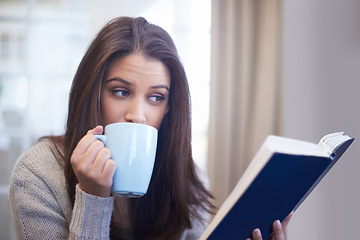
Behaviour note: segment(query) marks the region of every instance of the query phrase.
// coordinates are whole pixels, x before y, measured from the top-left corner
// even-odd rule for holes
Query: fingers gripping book
[[[251,236],[251,231],[256,228],[260,229],[265,240],[272,232],[271,225],[275,219],[284,220],[291,211],[296,210],[352,143],[354,139],[340,132],[330,134],[323,137],[318,144],[283,137],[273,136],[268,136],[231,193],[220,208],[208,227],[200,238],[201,240],[210,239],[245,239]]]

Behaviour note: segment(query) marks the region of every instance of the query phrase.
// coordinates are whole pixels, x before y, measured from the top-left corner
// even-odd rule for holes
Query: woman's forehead
[[[109,67],[107,76],[107,80],[112,79],[118,78],[130,82],[136,82],[143,81],[150,82],[157,85],[164,85],[170,88],[170,74],[167,66],[159,60],[154,58],[145,57],[140,54],[132,54],[127,56],[123,57],[112,62]]]

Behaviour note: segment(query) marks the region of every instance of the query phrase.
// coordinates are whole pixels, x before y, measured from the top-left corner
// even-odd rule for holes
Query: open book
[[[292,210],[296,210],[304,200],[332,167],[354,140],[341,132],[327,135],[317,144],[276,136],[268,136],[231,193],[220,208],[208,227],[200,238],[201,240],[208,239],[245,239],[251,236],[251,231],[258,227],[261,231],[264,239],[267,239],[272,232],[271,224],[278,219],[282,221]]]

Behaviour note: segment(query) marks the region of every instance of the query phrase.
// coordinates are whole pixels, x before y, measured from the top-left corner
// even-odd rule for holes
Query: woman
[[[48,238],[61,239],[198,239],[208,224],[213,207],[210,202],[211,196],[204,186],[192,159],[191,148],[190,99],[186,75],[178,56],[173,41],[165,31],[141,18],[116,18],[104,27],[90,46],[80,64],[72,85],[69,101],[69,110],[65,136],[51,137],[28,150],[19,160],[12,175],[10,194],[12,212],[19,238],[40,239]],[[111,153],[94,135],[103,133],[103,126],[115,122],[132,122],[150,125],[159,129],[158,145],[154,170],[148,191],[142,198],[113,197],[110,192],[113,176],[116,166],[110,157]],[[275,239],[283,237],[281,225]],[[254,239],[259,232],[255,230]]]

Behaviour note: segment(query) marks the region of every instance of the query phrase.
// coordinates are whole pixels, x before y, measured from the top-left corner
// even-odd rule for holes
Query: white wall
[[[295,213],[288,229],[288,240],[319,240],[357,239],[360,226],[360,176],[359,172],[360,164],[360,108],[360,0],[285,0],[284,5],[284,68],[285,86],[284,90],[285,102],[285,136],[316,142],[325,134],[336,131],[343,131],[356,138],[354,143],[329,173]]]

